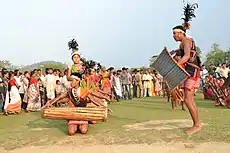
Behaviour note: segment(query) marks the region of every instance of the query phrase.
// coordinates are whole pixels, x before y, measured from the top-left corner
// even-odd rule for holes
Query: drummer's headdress
[[[186,33],[186,29],[187,31],[190,27],[192,25],[188,22],[191,22],[193,18],[195,18],[196,17],[194,13],[195,9],[198,8],[198,4],[196,3],[186,3],[183,9],[184,10],[183,15],[184,13],[184,17],[180,19],[184,19],[182,20],[184,21],[182,25],[179,25],[173,28],[174,31],[183,32],[181,33]]]
[[[87,60],[83,58],[82,57],[83,66],[85,66],[85,70],[87,73],[90,69],[94,69],[97,64],[95,61],[91,60]]]
[[[78,50],[78,46],[79,46],[75,39],[72,39],[72,40],[68,42],[69,50],[71,49],[76,50]]]
[[[75,39],[72,39],[72,40],[68,42],[69,51],[71,48],[72,50],[71,57],[73,58],[74,55],[79,55],[80,57],[80,52],[78,50],[78,46],[79,46]]]

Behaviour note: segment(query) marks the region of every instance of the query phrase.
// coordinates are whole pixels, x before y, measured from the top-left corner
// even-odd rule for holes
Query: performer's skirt
[[[187,90],[191,91],[192,90],[199,89],[200,83],[200,78],[194,78],[190,77],[184,81],[181,85],[181,88]]]

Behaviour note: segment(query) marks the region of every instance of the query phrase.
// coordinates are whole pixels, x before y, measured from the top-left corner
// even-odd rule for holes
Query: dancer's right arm
[[[51,107],[53,104],[58,102],[63,99],[68,97],[68,93],[66,92],[64,93],[63,93],[58,97],[47,102],[43,107],[44,108]]]

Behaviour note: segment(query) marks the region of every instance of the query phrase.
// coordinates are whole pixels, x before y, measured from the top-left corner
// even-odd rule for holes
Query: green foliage
[[[11,64],[11,62],[7,60],[0,60],[0,69],[5,68],[9,70],[14,70],[18,68],[17,66]]]
[[[219,63],[223,63],[229,61],[229,56],[230,58],[229,51],[227,51],[227,52],[221,49],[219,44],[215,43],[214,43],[211,48],[211,51],[209,52],[208,53],[206,56],[207,57],[206,62],[207,65],[212,65],[210,64],[218,65]]]
[[[30,71],[34,69],[40,69],[44,72],[45,69],[48,68],[58,69],[62,70],[64,69],[66,65],[62,63],[53,61],[42,61],[44,62],[35,63],[31,65],[23,66],[22,66],[20,70],[23,72],[24,71]]]
[[[45,64],[42,66],[39,67],[45,70],[46,68],[50,68],[57,69],[62,70],[60,71],[64,70],[65,66],[64,64],[58,63],[49,63]]]
[[[196,52],[200,55],[198,56],[202,57],[202,52],[199,46],[196,46]]]
[[[10,68],[12,66],[10,62],[7,60],[0,60],[0,68]]]

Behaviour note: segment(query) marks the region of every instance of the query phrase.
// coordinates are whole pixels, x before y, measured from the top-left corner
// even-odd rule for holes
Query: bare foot
[[[194,126],[190,128],[186,131],[185,132],[186,134],[191,135],[196,133],[200,131],[202,128],[203,127],[201,123],[200,125],[196,126]]]

